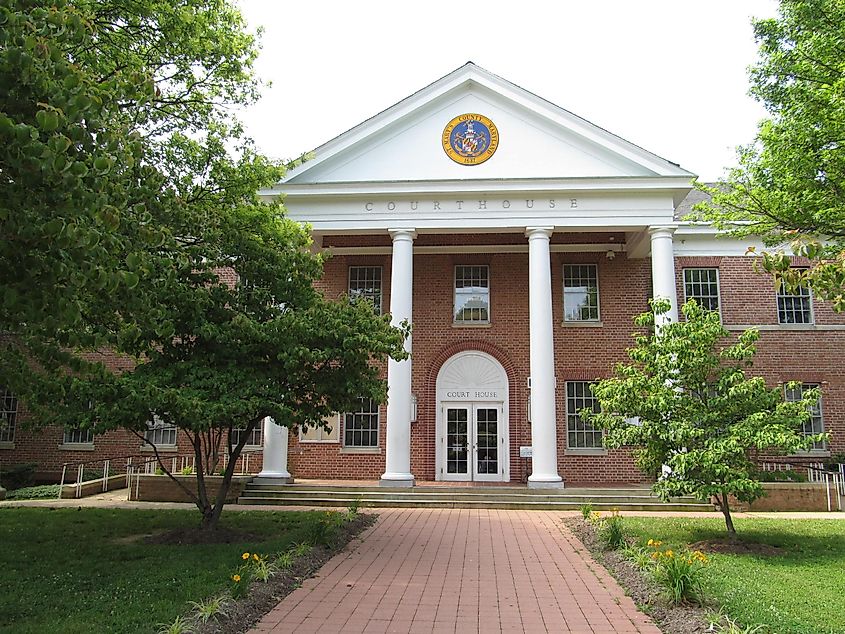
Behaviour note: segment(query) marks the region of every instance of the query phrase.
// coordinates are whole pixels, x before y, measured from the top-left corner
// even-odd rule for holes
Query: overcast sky
[[[576,0],[549,2],[519,0],[464,3],[433,0],[412,3],[239,0],[251,28],[264,28],[263,49],[257,65],[258,74],[273,85],[264,88],[261,102],[240,114],[262,152],[275,158],[293,158],[316,147],[471,60],[482,67],[566,109],[711,181],[735,163],[735,146],[751,141],[764,110],[748,96],[747,67],[757,59],[750,17],[773,17],[778,4],[772,0]]]

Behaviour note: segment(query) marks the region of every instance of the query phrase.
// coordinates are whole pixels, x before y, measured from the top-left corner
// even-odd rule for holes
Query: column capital
[[[550,238],[554,231],[554,227],[546,226],[542,226],[540,227],[526,227],[525,234],[529,239],[540,237]]]
[[[416,237],[416,232],[414,228],[388,228],[388,232],[391,237],[393,242],[402,241],[413,241]]]
[[[663,226],[649,226],[648,231],[649,235],[653,238],[668,237],[672,237],[677,228],[677,225],[665,225]]]

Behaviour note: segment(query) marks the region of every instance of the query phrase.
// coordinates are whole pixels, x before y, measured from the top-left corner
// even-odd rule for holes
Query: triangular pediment
[[[404,100],[316,149],[313,158],[289,173],[284,182],[295,184],[338,183],[546,178],[611,178],[665,176],[692,176],[686,170],[639,147],[472,64],[468,63]],[[456,117],[468,113],[479,114],[493,122],[498,131],[498,145],[494,154],[482,163],[466,165],[453,161],[443,148],[443,133],[448,123]]]

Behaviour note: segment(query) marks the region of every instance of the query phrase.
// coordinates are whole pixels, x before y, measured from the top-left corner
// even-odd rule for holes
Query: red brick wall
[[[421,481],[435,479],[436,374],[451,355],[472,348],[494,356],[507,371],[510,393],[510,459],[512,483],[525,481],[527,461],[518,457],[519,445],[530,445],[530,429],[527,420],[527,379],[529,372],[527,254],[486,254],[417,254],[414,259],[413,393],[418,397],[418,419],[412,426],[412,473]],[[559,468],[567,484],[637,483],[647,480],[634,466],[629,450],[611,451],[601,455],[577,455],[566,450],[565,380],[589,380],[609,376],[615,363],[625,360],[634,316],[646,309],[651,287],[651,259],[628,259],[623,252],[610,261],[601,253],[552,253],[552,270]],[[824,424],[834,434],[830,444],[832,452],[845,452],[845,381],[841,367],[845,344],[845,330],[824,330],[824,326],[845,324],[845,315],[834,314],[826,303],[814,301],[816,326],[802,329],[784,328],[762,331],[754,370],[773,384],[791,379],[822,384]],[[774,286],[766,275],[753,272],[752,258],[738,257],[676,258],[679,303],[683,300],[682,269],[686,266],[718,266],[720,273],[722,314],[726,326],[756,324],[773,327],[777,322]],[[386,434],[386,406],[380,408],[379,449],[371,453],[343,452],[342,443],[300,443],[292,433],[290,445],[290,471],[299,478],[377,479],[384,471],[384,441]],[[96,438],[96,452],[70,452],[58,450],[62,433],[49,430],[37,433],[19,431],[15,450],[0,449],[0,463],[39,461],[47,471],[68,460],[137,452],[141,443],[119,431]],[[566,263],[593,263],[598,265],[602,327],[562,326],[562,265]],[[458,264],[486,264],[490,266],[491,322],[489,327],[457,327],[452,325],[453,267]],[[346,294],[349,265],[377,265],[383,267],[382,304],[386,313],[390,300],[390,256],[346,256],[330,258],[319,286],[330,298]],[[390,244],[382,237],[350,237],[326,239],[337,246]],[[622,234],[574,234],[555,242],[607,242],[612,235],[620,243]],[[454,242],[454,237],[419,236],[417,244],[441,244]],[[496,233],[471,238],[489,245]],[[182,440],[180,451],[188,451]]]

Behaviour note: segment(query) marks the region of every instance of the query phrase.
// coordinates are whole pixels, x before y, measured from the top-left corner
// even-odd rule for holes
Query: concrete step
[[[641,495],[654,496],[649,487],[624,487],[602,488],[571,487],[543,489],[529,489],[525,486],[431,486],[421,485],[403,490],[408,492],[441,493],[453,494],[458,493],[500,494],[516,493],[529,495],[534,494],[599,495]],[[247,485],[250,490],[310,492],[324,491],[366,493],[380,493],[404,489],[377,486],[331,485],[314,485],[275,483],[272,479],[256,478]]]
[[[416,499],[412,497],[388,497],[375,499],[356,497],[337,497],[299,496],[287,498],[271,497],[243,497],[239,498],[238,503],[249,505],[279,505],[331,507],[346,507],[353,504],[363,507],[400,508],[464,508],[518,510],[540,510],[563,511],[579,510],[582,504],[578,502],[529,500],[519,501],[504,501],[492,499],[436,500]],[[592,508],[597,511],[625,510],[648,511],[713,511],[712,505],[699,503],[666,503],[656,501],[650,502],[593,503]]]

